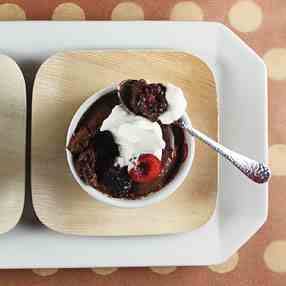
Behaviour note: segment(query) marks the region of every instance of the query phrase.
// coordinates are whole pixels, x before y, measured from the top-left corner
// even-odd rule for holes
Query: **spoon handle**
[[[205,143],[225,158],[241,171],[244,174],[253,181],[257,183],[266,183],[269,179],[271,175],[270,169],[264,164],[251,159],[245,156],[235,152],[223,146],[210,138],[201,132],[192,127],[185,127],[188,132],[193,136],[197,138]]]

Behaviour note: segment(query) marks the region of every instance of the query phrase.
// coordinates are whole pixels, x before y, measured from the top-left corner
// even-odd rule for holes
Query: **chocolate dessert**
[[[152,121],[157,121],[160,115],[167,110],[168,104],[165,94],[166,94],[166,87],[160,83],[154,84],[155,83],[149,84],[144,80],[143,79],[139,80],[127,80],[120,84],[119,92],[122,96],[122,99],[125,105],[135,114],[143,116],[147,118]]]
[[[163,84],[157,83],[148,84],[145,80],[128,80],[121,83],[118,90],[105,94],[90,107],[81,119],[67,147],[72,154],[75,168],[78,175],[85,183],[115,198],[136,199],[158,191],[167,184],[177,173],[188,152],[184,131],[174,122],[170,124],[163,124],[160,120],[160,115],[167,111],[169,107],[166,95],[167,88]],[[149,138],[140,138],[141,134],[148,134],[152,131],[150,139],[154,138],[157,147],[149,153],[139,153],[140,150],[147,150],[154,143],[145,145],[141,142]],[[115,131],[109,127],[102,128],[115,122],[119,124]],[[129,113],[120,103],[119,92],[124,103],[129,108]],[[138,132],[133,132],[128,130],[136,130],[138,125]],[[139,154],[135,153],[137,144]],[[134,128],[125,130],[127,126]],[[127,142],[125,147],[125,137]]]

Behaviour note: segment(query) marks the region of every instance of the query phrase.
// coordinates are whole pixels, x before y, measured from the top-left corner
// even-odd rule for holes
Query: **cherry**
[[[134,168],[132,168],[129,172],[129,174],[132,180],[139,183],[147,183],[152,181],[158,177],[161,171],[161,161],[155,156],[151,154],[144,154],[140,155],[136,164]]]

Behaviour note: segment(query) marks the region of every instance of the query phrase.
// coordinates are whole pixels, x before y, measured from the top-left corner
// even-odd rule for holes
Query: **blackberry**
[[[120,86],[120,91],[121,97],[124,102],[129,109],[136,114],[143,116],[147,118],[152,121],[157,121],[160,115],[167,110],[168,106],[166,98],[166,87],[159,83],[155,83],[147,84],[146,80],[140,79],[142,80],[128,80],[123,82]]]
[[[96,152],[96,159],[97,163],[95,169],[96,167],[96,173],[98,174],[99,178],[100,179],[103,175],[109,168],[113,166],[115,159],[115,158],[119,156],[119,151],[118,146],[115,142],[114,138],[111,132],[109,131],[101,131],[97,133],[96,133],[92,140],[91,144]]]
[[[79,129],[72,138],[68,147],[68,149],[72,152],[73,156],[74,163],[76,171],[81,179],[87,184],[93,187],[98,187],[98,182],[102,182],[101,181],[106,171],[110,169],[114,164],[115,158],[119,156],[119,152],[118,147],[114,140],[112,133],[108,131],[97,131],[92,135],[87,127],[80,127]]]
[[[128,174],[127,167],[125,167],[121,168],[117,166],[113,166],[106,172],[105,173],[103,178],[103,182],[110,193],[112,197],[119,198],[127,198],[129,197],[131,192],[132,192],[132,182]]]

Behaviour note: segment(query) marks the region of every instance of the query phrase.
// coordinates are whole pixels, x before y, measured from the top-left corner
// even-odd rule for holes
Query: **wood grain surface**
[[[217,101],[214,78],[210,70],[202,61],[188,53],[175,52],[151,51],[84,51],[78,52],[61,53],[51,57],[41,66],[35,81],[33,93],[32,138],[32,194],[35,211],[41,222],[51,229],[67,234],[86,235],[145,235],[173,233],[191,231],[206,223],[210,218],[214,210],[217,190],[217,155],[202,143],[196,142],[196,152],[192,169],[184,183],[174,195],[159,204],[141,209],[123,209],[107,206],[94,200],[77,185],[69,171],[65,155],[65,140],[68,127],[73,115],[83,101],[97,91],[114,82],[129,78],[144,78],[156,82],[171,82],[182,88],[188,100],[188,112],[194,126],[215,138],[217,137]]]
[[[24,205],[25,185],[25,149],[26,127],[26,95],[25,82],[22,73],[16,63],[10,58],[4,55],[0,55],[0,132],[1,136],[0,145],[0,156],[1,160],[0,177],[0,233],[5,233],[14,227],[17,223],[22,213]]]

